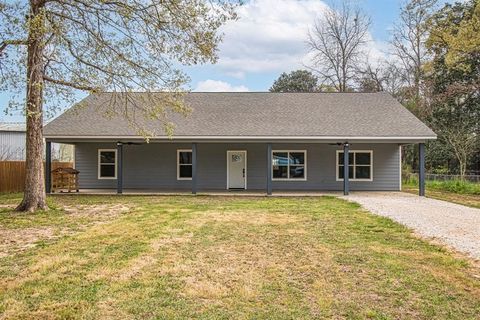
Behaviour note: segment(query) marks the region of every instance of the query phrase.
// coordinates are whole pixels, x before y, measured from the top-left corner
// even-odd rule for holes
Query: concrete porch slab
[[[197,196],[223,196],[246,197],[266,197],[267,195],[265,190],[202,190],[197,192]],[[177,196],[189,196],[187,195],[195,196],[188,190],[165,190],[143,189],[123,189],[122,195],[147,195],[170,196],[174,195]],[[273,192],[272,196],[279,197],[309,197],[332,196],[341,196],[343,193],[339,191],[296,191],[280,190]],[[85,195],[117,195],[116,189],[80,189],[80,192],[61,192],[51,193],[51,195],[78,195],[76,194]]]

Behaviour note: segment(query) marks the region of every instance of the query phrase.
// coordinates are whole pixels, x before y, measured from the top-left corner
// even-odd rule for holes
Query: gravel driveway
[[[357,202],[366,209],[376,214],[390,218],[413,229],[419,234],[423,236],[433,238],[459,251],[466,253],[475,259],[480,259],[480,209],[472,208],[439,200],[427,198],[400,192],[353,192],[348,196],[343,198],[347,200]]]

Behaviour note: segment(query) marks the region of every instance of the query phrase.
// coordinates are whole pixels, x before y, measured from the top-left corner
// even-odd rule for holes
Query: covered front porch
[[[138,141],[56,141],[75,144],[75,168],[80,171],[80,193],[89,194],[169,195],[190,193],[195,194],[247,196],[310,196],[347,194],[351,191],[399,191],[401,187],[401,161],[400,142],[375,142],[359,141],[328,143],[316,141],[248,142],[157,142],[145,143]],[[424,196],[424,166],[425,148],[423,143],[419,143],[420,167],[420,183],[419,194]],[[46,171],[51,172],[51,144],[55,140],[46,140]],[[46,191],[51,192],[51,176],[46,174]]]

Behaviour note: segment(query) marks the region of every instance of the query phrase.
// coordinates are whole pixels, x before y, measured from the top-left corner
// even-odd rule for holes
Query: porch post
[[[267,146],[267,195],[272,195],[272,147],[271,143],[268,143]]]
[[[122,194],[123,192],[123,143],[121,142],[117,142],[117,194]]]
[[[350,143],[346,142],[344,144],[344,174],[343,187],[344,195],[348,195],[349,193],[349,144]]]
[[[193,143],[192,146],[192,194],[194,194],[194,196],[197,192],[197,143]]]
[[[45,185],[46,193],[49,194],[51,193],[51,143],[50,141],[46,141],[46,149],[45,168]]]
[[[419,146],[419,196],[425,196],[425,144],[423,143],[419,143],[418,148]]]

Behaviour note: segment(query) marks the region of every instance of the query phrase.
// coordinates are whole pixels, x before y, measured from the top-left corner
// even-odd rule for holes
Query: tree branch
[[[0,54],[5,50],[7,46],[12,45],[26,45],[28,44],[27,40],[6,40],[0,43]]]
[[[46,75],[44,75],[43,78],[45,81],[59,85],[67,86],[76,89],[86,91],[94,91],[92,92],[98,91],[98,88],[96,88],[89,86],[82,85],[70,82],[63,80],[54,79]]]

